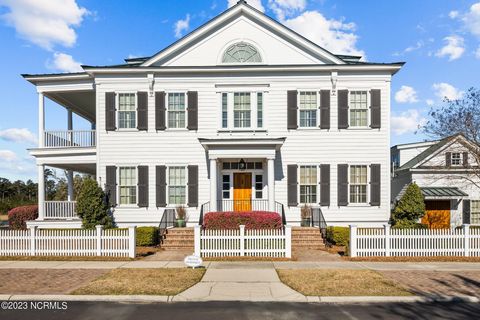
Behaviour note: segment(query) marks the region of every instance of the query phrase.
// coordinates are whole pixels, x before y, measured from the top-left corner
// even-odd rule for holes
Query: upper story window
[[[168,93],[168,128],[185,128],[186,124],[186,104],[185,93]]]
[[[220,125],[222,129],[238,130],[249,129],[254,129],[263,128],[264,124],[264,92],[225,92],[221,94],[221,100]]]
[[[222,63],[258,63],[262,62],[262,58],[258,50],[253,46],[247,43],[243,42],[239,42],[232,45],[226,49],[223,55],[222,59]]]
[[[250,93],[246,92],[238,92],[234,94],[234,128],[251,128],[251,98]]]
[[[118,128],[123,129],[127,129],[136,128],[136,93],[119,93],[118,96]]]
[[[454,166],[458,166],[462,165],[462,154],[460,153],[452,153],[451,156],[451,164]]]
[[[317,127],[317,93],[313,91],[311,92],[299,92],[299,127]]]
[[[119,200],[120,205],[130,205],[136,203],[136,194],[137,186],[136,175],[137,167],[119,167],[119,191],[120,202]]]
[[[368,127],[368,110],[367,91],[350,91],[350,101],[349,105],[350,115],[350,127]]]
[[[350,203],[367,203],[367,183],[368,185],[367,178],[367,165],[351,165],[350,168]]]

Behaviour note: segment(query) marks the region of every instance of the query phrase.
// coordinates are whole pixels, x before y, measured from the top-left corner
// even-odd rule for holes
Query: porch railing
[[[46,219],[66,219],[68,220],[77,218],[76,209],[76,201],[45,201],[44,206],[44,214]]]
[[[312,211],[312,216],[311,223],[313,227],[317,227],[319,228],[323,238],[327,237],[326,236],[327,223],[326,222],[321,209],[320,207],[314,207],[310,210]]]
[[[44,147],[92,147],[96,146],[96,130],[85,130],[79,131],[75,130],[68,130],[66,131],[44,131]]]
[[[167,230],[167,228],[172,227],[175,225],[175,209],[171,208],[173,209],[165,209],[162,216],[161,220],[159,224],[159,237],[162,244]]]

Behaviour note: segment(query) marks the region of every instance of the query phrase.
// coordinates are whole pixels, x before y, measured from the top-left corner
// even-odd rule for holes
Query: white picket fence
[[[460,228],[450,229],[392,229],[388,224],[381,228],[369,228],[359,227],[350,225],[350,239],[349,248],[351,257],[384,256],[480,256],[480,228],[472,228],[468,225],[464,225]]]
[[[245,226],[241,225],[237,230],[210,230],[204,229],[200,226],[195,226],[195,255],[203,257],[240,256],[269,257],[282,257],[291,258],[291,226],[285,226],[285,228],[277,229],[245,230]]]
[[[130,227],[127,229],[109,229],[103,230],[100,225],[93,229],[38,229],[36,227],[31,227],[27,230],[16,230],[0,229],[0,256],[97,256],[120,257],[135,258],[135,227]]]

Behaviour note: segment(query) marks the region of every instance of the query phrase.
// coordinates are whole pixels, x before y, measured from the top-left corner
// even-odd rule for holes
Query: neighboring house
[[[452,227],[464,224],[480,224],[480,173],[478,159],[478,146],[467,140],[463,135],[459,134],[436,141],[398,145],[391,148],[391,154],[394,171],[392,182],[392,202],[394,203],[400,199],[408,185],[414,182],[420,187],[425,198],[426,214],[422,221],[434,227]]]
[[[288,224],[300,224],[300,208],[304,204],[320,207],[328,224],[381,224],[388,221],[390,213],[390,87],[392,77],[404,63],[363,63],[360,57],[333,54],[306,39],[242,1],[150,58],[127,59],[125,64],[109,66],[83,66],[84,72],[68,74],[23,75],[39,92],[39,147],[29,151],[38,161],[40,218],[34,223],[43,227],[78,226],[72,187],[68,200],[60,202],[44,201],[43,169],[47,166],[68,170],[67,177],[71,186],[72,171],[91,174],[108,193],[117,225],[157,225],[165,209],[182,205],[187,208],[190,224],[199,223],[200,212],[253,210],[284,211]],[[44,97],[56,102],[68,110],[67,130],[53,131],[45,129]],[[92,130],[80,131],[72,127],[72,112],[92,122]]]

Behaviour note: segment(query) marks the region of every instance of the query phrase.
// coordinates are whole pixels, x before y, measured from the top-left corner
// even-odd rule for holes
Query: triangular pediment
[[[288,65],[345,64],[345,62],[337,56],[322,48],[245,3],[240,1],[239,3],[171,45],[143,62],[141,66],[214,66],[223,64]],[[247,52],[239,50],[239,54],[233,51],[237,49],[236,43],[245,47]],[[233,52],[229,59],[223,59],[226,51]],[[244,57],[253,58],[246,62]]]

